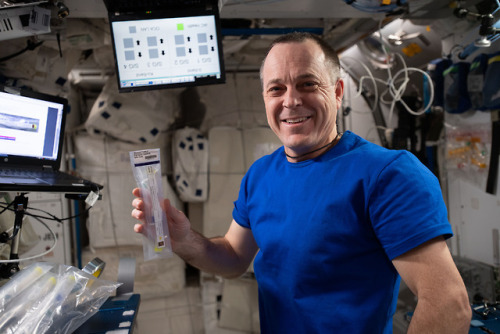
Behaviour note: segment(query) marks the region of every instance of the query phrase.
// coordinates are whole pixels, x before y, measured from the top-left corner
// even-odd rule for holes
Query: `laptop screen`
[[[50,165],[59,167],[62,145],[65,115],[67,101],[62,98],[29,91],[17,90],[6,87],[0,87],[0,160],[5,163],[10,161],[22,163],[28,162],[28,165]]]

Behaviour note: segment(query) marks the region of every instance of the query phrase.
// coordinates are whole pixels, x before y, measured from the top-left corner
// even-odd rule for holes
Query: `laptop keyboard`
[[[70,176],[64,173],[55,172],[49,171],[37,170],[15,169],[0,169],[0,177],[10,177],[14,178],[18,177],[27,178],[44,178],[57,176],[55,177],[59,178],[71,178]]]

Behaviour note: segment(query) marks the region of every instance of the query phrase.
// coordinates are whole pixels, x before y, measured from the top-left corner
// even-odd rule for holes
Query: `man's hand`
[[[229,278],[237,277],[244,273],[250,264],[258,249],[257,245],[253,237],[251,230],[243,227],[238,224],[233,220],[228,231],[224,237],[214,237],[209,239],[205,237],[191,228],[191,224],[187,217],[180,211],[173,207],[168,199],[165,199],[161,205],[166,214],[167,218],[172,248],[174,252],[187,262],[203,271]],[[131,215],[141,222],[134,226],[134,231],[138,233],[143,233],[146,216],[144,212],[146,206],[141,194],[140,189],[134,188],[133,195],[137,197],[132,201],[133,208]]]
[[[190,222],[182,212],[173,207],[168,199],[164,199],[163,203],[161,203],[162,210],[164,210],[166,214],[170,237],[172,244],[173,249],[176,242],[178,243],[184,241],[190,232],[191,226]],[[134,224],[134,231],[142,234],[146,217],[144,211],[146,207],[139,188],[135,188],[132,192],[136,197],[132,202],[133,209],[131,214],[133,218],[138,219],[141,223]]]

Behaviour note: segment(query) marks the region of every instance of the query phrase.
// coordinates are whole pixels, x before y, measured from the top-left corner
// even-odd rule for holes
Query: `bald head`
[[[290,43],[303,43],[306,41],[312,41],[318,45],[324,53],[326,65],[330,70],[329,72],[332,84],[336,82],[340,75],[340,62],[337,54],[334,49],[319,36],[310,33],[302,32],[294,32],[280,36],[273,41],[267,50],[266,55],[261,65],[260,69],[260,73],[261,85],[263,81],[263,67],[266,61],[270,51],[274,48],[273,47],[279,44]]]

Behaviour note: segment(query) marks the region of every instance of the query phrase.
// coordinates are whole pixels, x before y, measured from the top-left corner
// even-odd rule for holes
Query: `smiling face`
[[[336,124],[337,111],[340,106],[343,92],[343,83],[341,79],[332,82],[332,66],[325,60],[325,56],[319,45],[312,40],[306,40],[302,42],[292,42],[276,44],[268,54],[262,68],[262,74],[263,94],[268,122],[271,128],[285,146],[285,152],[290,155],[295,156],[301,155],[319,148],[333,141],[337,135]],[[307,155],[301,160],[313,158],[325,152],[321,150]]]

